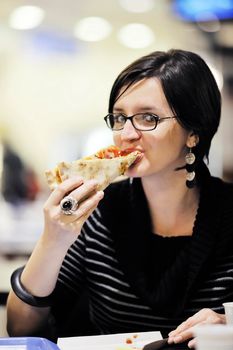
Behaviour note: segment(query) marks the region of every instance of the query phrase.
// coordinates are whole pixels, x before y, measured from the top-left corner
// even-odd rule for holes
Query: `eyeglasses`
[[[154,130],[157,126],[159,122],[163,120],[176,118],[176,116],[166,117],[160,117],[152,113],[138,113],[131,116],[127,116],[121,113],[108,113],[104,118],[105,121],[107,125],[111,130],[116,131],[122,130],[127,120],[130,120],[135,129],[141,131],[149,131]]]

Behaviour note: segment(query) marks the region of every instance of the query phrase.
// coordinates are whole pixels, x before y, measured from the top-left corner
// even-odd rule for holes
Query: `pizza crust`
[[[47,182],[51,190],[53,190],[61,183],[65,180],[74,176],[79,176],[86,180],[95,179],[98,183],[97,190],[102,190],[104,189],[119,176],[124,174],[130,165],[133,164],[140,154],[141,153],[137,151],[133,151],[127,155],[113,158],[109,159],[100,159],[93,156],[83,158],[79,160],[74,161],[70,163],[65,162],[61,162],[53,169],[49,170],[45,172]]]

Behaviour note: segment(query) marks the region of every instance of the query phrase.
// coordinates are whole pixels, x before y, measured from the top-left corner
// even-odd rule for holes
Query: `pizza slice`
[[[130,149],[125,150],[121,150],[115,146],[110,146],[100,150],[94,154],[69,163],[67,162],[62,162],[58,163],[54,169],[46,171],[45,173],[48,184],[51,190],[53,190],[61,183],[65,180],[73,176],[80,175],[84,180],[96,179],[99,184],[96,190],[102,190],[104,189],[119,176],[124,174],[127,169],[135,162],[141,158],[141,154],[139,151]]]

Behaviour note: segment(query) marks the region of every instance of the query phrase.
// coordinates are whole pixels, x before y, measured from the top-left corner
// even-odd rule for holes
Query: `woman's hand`
[[[180,343],[188,340],[189,339],[193,338],[194,334],[193,333],[194,327],[206,324],[223,324],[226,322],[224,314],[219,314],[210,309],[206,308],[201,310],[188,319],[182,323],[173,331],[169,333],[169,337],[168,342],[169,344],[176,343]],[[195,339],[193,339],[188,342],[188,346],[192,349],[195,345]]]
[[[49,237],[49,240],[61,240],[63,243],[72,244],[78,236],[85,221],[97,206],[99,202],[103,197],[104,193],[103,191],[97,191],[96,188],[98,183],[94,180],[89,180],[84,182],[82,178],[78,177],[74,177],[67,180],[60,184],[50,195],[44,206],[44,215],[45,221],[44,236]],[[70,215],[66,215],[61,211],[60,204],[61,201],[67,194],[78,201],[78,208]]]

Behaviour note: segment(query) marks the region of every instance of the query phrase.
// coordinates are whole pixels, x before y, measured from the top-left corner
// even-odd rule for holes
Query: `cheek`
[[[185,132],[178,127],[173,126],[175,127],[168,129],[165,124],[163,128],[157,129],[157,133],[152,134],[147,139],[147,146],[149,151],[150,149],[150,154],[152,158],[167,158],[176,156],[180,157],[181,153],[183,156],[187,136]]]
[[[121,138],[119,133],[113,132],[113,139],[114,143],[116,146],[120,146],[121,142]]]

